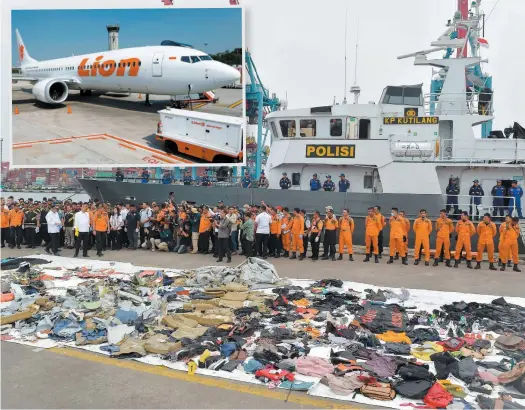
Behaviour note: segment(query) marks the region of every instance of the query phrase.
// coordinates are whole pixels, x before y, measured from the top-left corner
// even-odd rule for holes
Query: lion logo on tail
[[[20,45],[19,48],[19,56],[20,62],[22,62],[24,58],[24,49],[25,51],[24,45]]]

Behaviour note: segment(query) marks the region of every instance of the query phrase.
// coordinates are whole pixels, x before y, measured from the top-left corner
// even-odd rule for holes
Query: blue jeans
[[[230,232],[230,236],[232,245],[232,252],[237,252],[238,248],[238,230],[237,230]]]

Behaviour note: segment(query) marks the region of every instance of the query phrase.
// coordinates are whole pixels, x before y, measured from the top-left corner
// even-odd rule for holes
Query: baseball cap
[[[329,179],[330,178],[331,180],[331,175],[327,175],[326,178]]]
[[[476,179],[472,181],[475,183],[479,183],[479,181],[480,180]]]
[[[345,177],[345,174],[341,173],[340,176],[341,177]]]

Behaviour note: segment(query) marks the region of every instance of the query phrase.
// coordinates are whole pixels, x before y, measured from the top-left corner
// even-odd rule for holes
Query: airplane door
[[[153,57],[152,68],[152,76],[155,77],[161,77],[162,75],[162,65],[164,56],[163,53],[155,53]]]

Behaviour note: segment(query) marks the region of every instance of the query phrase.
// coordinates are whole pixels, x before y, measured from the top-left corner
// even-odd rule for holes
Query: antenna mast
[[[347,91],[347,37],[348,15],[348,6],[346,3],[345,8],[345,39],[344,46],[345,50],[344,69],[344,95],[343,104],[347,104],[347,97],[346,99]]]
[[[359,31],[359,13],[357,16],[357,25],[356,46],[355,58],[354,77],[354,84],[351,88],[350,91],[354,96],[354,104],[358,104],[358,101],[361,90],[359,86],[357,84],[357,75],[358,57],[358,53]]]

